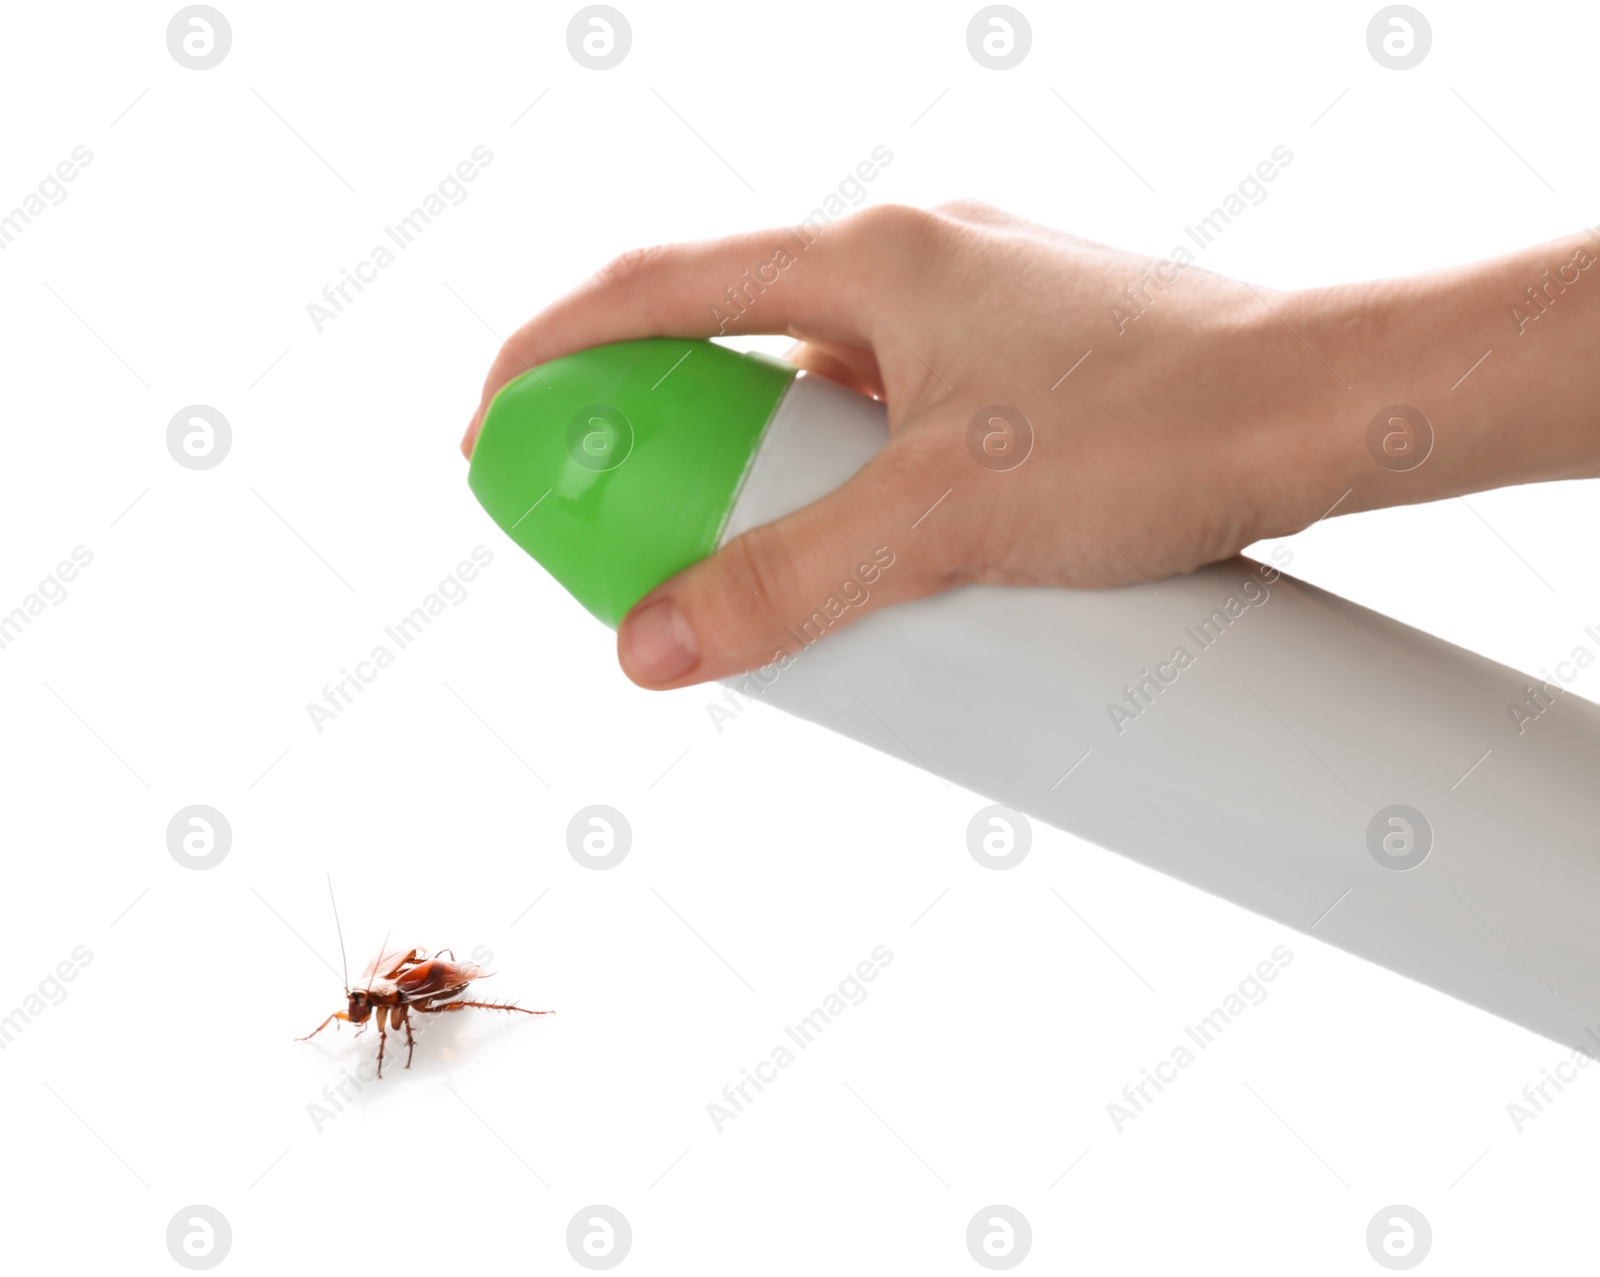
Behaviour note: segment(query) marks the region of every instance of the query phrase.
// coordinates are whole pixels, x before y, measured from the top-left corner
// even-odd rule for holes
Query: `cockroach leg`
[[[338,1021],[349,1022],[349,1015],[345,1012],[336,1012],[331,1014],[315,1029],[310,1034],[295,1040],[304,1042],[315,1036],[330,1022]]]
[[[414,1040],[409,1015],[404,1007],[397,1009],[406,1033],[406,1041],[408,1050],[406,1068],[410,1069],[414,1047]]]
[[[377,1021],[380,1035],[380,1042],[377,1060],[377,1079],[381,1080],[384,1051],[386,1043],[385,1016],[379,1014],[374,1017]]]
[[[521,1012],[521,1013],[538,1015],[555,1013],[551,1011],[539,1011],[522,1008],[513,1004],[504,1004],[464,1000],[434,1005],[427,1008],[430,1012],[435,1011],[453,1011],[469,1007],[478,1008]]]

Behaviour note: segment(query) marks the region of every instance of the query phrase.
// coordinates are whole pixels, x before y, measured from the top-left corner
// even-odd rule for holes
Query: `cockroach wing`
[[[369,962],[361,973],[363,982],[371,977],[392,978],[398,975],[403,968],[416,963],[420,955],[427,951],[417,948],[409,949],[387,949]]]
[[[455,963],[437,959],[419,962],[399,974],[395,981],[404,1002],[426,1001],[463,990],[472,980],[482,977],[481,967],[473,963]]]

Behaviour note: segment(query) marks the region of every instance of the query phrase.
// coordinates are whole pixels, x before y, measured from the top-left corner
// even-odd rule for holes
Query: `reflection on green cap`
[[[706,341],[659,338],[618,343],[577,352],[532,369],[501,389],[490,406],[472,456],[468,485],[497,524],[600,620],[614,628],[632,605],[652,589],[713,551],[767,422],[796,369],[764,355],[739,353]]]

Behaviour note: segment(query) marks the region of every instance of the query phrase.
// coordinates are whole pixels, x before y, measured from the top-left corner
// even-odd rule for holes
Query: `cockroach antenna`
[[[379,955],[373,964],[373,970],[367,988],[368,995],[371,991],[372,984],[375,979],[378,968],[382,966],[384,958],[387,953],[387,943],[392,933],[386,932],[383,943],[380,947]]]
[[[327,878],[330,895],[330,902],[333,908],[338,936],[341,950],[341,962],[345,992],[348,997],[349,992],[347,959],[342,935],[342,931],[331,881],[331,871],[328,871]]]

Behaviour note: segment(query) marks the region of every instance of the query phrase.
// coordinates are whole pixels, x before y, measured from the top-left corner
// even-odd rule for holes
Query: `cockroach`
[[[380,953],[362,971],[366,986],[352,990],[349,986],[346,966],[345,985],[348,1009],[330,1014],[314,1031],[297,1041],[308,1041],[333,1021],[349,1022],[365,1026],[375,1019],[380,1035],[376,1075],[381,1079],[387,1029],[405,1030],[407,1049],[406,1068],[410,1069],[414,1043],[409,1013],[438,1013],[477,1008],[542,1015],[554,1012],[529,1010],[512,1003],[486,1002],[462,998],[472,981],[488,977],[476,963],[456,961],[453,951],[446,949],[431,957],[425,949],[390,950],[386,939]],[[345,953],[335,905],[336,927],[339,931],[342,961]]]

